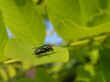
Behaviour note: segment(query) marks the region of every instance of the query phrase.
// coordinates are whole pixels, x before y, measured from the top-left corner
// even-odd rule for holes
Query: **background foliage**
[[[110,33],[109,35],[110,29],[110,0],[9,0],[0,0],[0,82],[25,82],[23,81],[32,82],[87,82],[110,82],[110,70],[109,72],[110,66],[109,67],[110,62]],[[34,47],[38,47],[44,44],[45,44],[45,40],[47,35],[46,32],[46,21],[52,22],[54,29],[57,33],[63,40],[60,44],[56,45],[57,43],[53,46],[55,52],[48,56],[37,57],[34,53]],[[8,32],[8,31],[13,34],[10,38]],[[51,44],[53,43],[49,43],[47,44]]]

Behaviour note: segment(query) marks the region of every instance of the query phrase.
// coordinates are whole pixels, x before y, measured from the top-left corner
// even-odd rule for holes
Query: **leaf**
[[[106,81],[106,82],[110,82],[110,73],[109,68],[110,70],[110,64],[109,66],[110,62],[110,54],[109,56],[110,52],[110,49],[109,48],[105,48],[105,47],[101,50],[100,51],[100,66],[104,77]]]
[[[77,69],[77,74],[76,81],[74,82],[89,82],[89,80],[91,76],[89,72],[84,69],[84,67],[81,67]]]
[[[110,24],[110,19],[109,8],[110,10],[109,4],[109,0],[108,1],[106,0],[67,0],[69,1],[65,0],[46,0],[47,6],[47,12],[50,20],[53,24],[55,28],[55,29],[61,37],[62,37],[66,40],[71,40],[69,41],[73,40],[80,39],[93,36],[96,35],[98,35],[102,33],[110,32],[109,26]],[[103,5],[101,4],[104,3]]]
[[[52,77],[51,76],[47,74],[46,70],[43,68],[38,68],[37,71],[36,76],[37,82],[46,82],[44,81],[51,82],[58,82],[56,80],[52,79]]]
[[[2,78],[3,82],[7,82],[8,81],[8,77],[5,71],[3,71],[5,70],[0,67],[0,77]]]
[[[50,77],[52,76],[48,76],[50,75],[46,74],[45,69],[41,68],[38,68],[36,74],[36,78],[35,79],[31,79],[24,77],[26,78],[22,78],[17,81],[18,82],[46,82],[44,81],[49,82],[58,82]]]
[[[79,46],[69,47],[68,49],[70,57],[70,60],[73,60],[74,59],[81,62],[82,63],[86,62],[85,61],[85,58],[87,55],[89,51],[88,49],[90,48],[86,46],[88,45],[84,46],[86,45],[81,45]]]
[[[16,75],[16,71],[14,67],[10,65],[8,65],[7,68],[7,72],[9,76],[9,78],[14,78]]]
[[[28,44],[35,45],[39,45],[43,43],[44,41],[45,34],[45,30],[43,18],[40,13],[39,15],[37,12],[37,10],[35,4],[31,1],[33,0],[10,0],[12,1],[6,0],[0,0],[0,7],[3,13],[3,15],[6,25],[8,26],[15,38],[21,39],[23,41]]]
[[[104,79],[103,73],[101,71],[97,70],[95,76],[92,77],[90,81],[91,82],[106,82]]]
[[[36,81],[29,78],[20,78],[20,79],[15,82],[36,82]]]
[[[4,48],[8,39],[8,38],[5,26],[3,22],[1,10],[0,11],[0,61],[2,61],[4,56],[3,51],[4,53]]]
[[[69,40],[75,40],[83,38],[97,35],[103,33],[110,32],[109,25],[110,27],[110,23],[108,23],[101,25],[98,26],[93,28],[89,28],[85,27],[83,28],[75,24],[74,22],[70,21],[61,21],[61,23],[59,23],[59,27],[57,32],[59,32],[59,35],[63,37],[64,39]]]
[[[21,42],[23,41],[18,40],[10,39],[7,46],[6,45],[5,51],[5,55],[10,58],[17,60],[22,61],[26,64],[30,66],[37,65],[46,64],[47,63],[62,62],[67,62],[69,58],[68,56],[68,52],[66,48],[58,47],[57,46],[53,47],[55,52],[56,53],[52,53],[52,54],[40,57],[37,57],[34,53],[34,49],[31,48],[37,47],[39,46],[26,45],[28,44]]]
[[[65,0],[46,0],[47,4],[47,8],[50,19],[54,20],[53,21],[57,19],[57,21],[62,20],[72,20],[76,23],[82,25],[93,15],[97,14],[99,11],[98,6],[97,4],[98,0],[93,0],[87,1],[89,0],[82,0],[84,1],[80,0],[67,0],[69,1]]]

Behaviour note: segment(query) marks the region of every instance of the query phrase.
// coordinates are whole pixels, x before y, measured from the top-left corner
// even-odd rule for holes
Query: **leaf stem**
[[[75,46],[83,44],[86,44],[90,42],[92,40],[90,39],[86,39],[84,40],[71,42],[68,44],[71,46]],[[103,39],[107,38],[107,35],[103,35],[95,37],[92,39],[95,41],[105,40]]]

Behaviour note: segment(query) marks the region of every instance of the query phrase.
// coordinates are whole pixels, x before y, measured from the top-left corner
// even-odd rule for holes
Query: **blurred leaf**
[[[87,23],[88,27],[91,27],[97,28],[98,25],[107,24],[105,23],[110,23],[110,14],[109,14],[106,12],[102,12],[98,14],[97,14],[89,19]],[[108,27],[104,28],[107,29],[107,28]],[[96,27],[94,27],[94,26],[95,26]]]
[[[110,32],[109,25],[110,27],[110,15],[108,9],[110,10],[109,3],[110,0],[88,0],[90,1],[86,0],[67,0],[69,1],[65,0],[46,0],[47,5],[47,9],[49,18],[55,27],[56,30],[60,36],[67,40],[71,40],[70,41],[75,39],[79,39],[92,36],[97,35],[103,33]],[[92,27],[93,28],[88,28],[88,27]],[[104,4],[101,3],[105,2],[104,3]]]
[[[75,82],[89,82],[89,80],[91,76],[89,72],[85,70],[83,66],[79,68],[78,67],[76,80]]]
[[[95,75],[94,66],[91,64],[86,64],[84,67],[85,70],[89,72],[91,76],[94,76]]]
[[[36,80],[33,80],[29,78],[21,78],[15,82],[36,82]]]
[[[47,75],[45,71],[46,70],[41,68],[39,69],[38,67],[36,74],[36,79],[23,78],[20,79],[16,82],[46,82],[44,81],[49,82],[58,82],[56,81],[55,80],[50,77],[52,76]]]
[[[1,10],[0,11],[0,61],[2,61],[4,54],[3,56],[4,48],[5,46],[8,39],[8,38],[5,26],[3,22]]]
[[[61,21],[58,25],[58,29],[59,35],[61,35],[64,39],[72,41],[70,40],[74,40],[83,38],[97,35],[102,33],[109,32],[110,32],[109,25],[110,27],[110,23],[105,23],[107,24],[100,25],[96,27],[90,28],[85,27],[83,28],[77,25],[72,21],[63,21],[65,20]]]
[[[89,51],[87,50],[89,49],[86,44],[86,46],[84,45],[80,45],[82,46],[70,47],[68,49],[70,56],[70,60],[76,59],[77,60],[81,62],[82,63],[86,62],[85,61],[85,58],[88,54]]]
[[[58,47],[57,46],[53,47],[55,52],[50,54],[49,56],[47,55],[48,56],[38,57],[34,54],[34,49],[31,48],[35,47],[37,46],[34,46],[28,45],[19,40],[16,40],[12,39],[10,40],[9,41],[9,42],[5,49],[5,54],[6,56],[11,58],[14,59],[22,61],[26,64],[30,66],[31,65],[39,65],[48,63],[61,62],[67,62],[69,58],[68,56],[68,52],[66,48]]]
[[[106,82],[110,82],[110,70],[109,72],[110,68],[110,49],[108,48],[103,48],[100,52],[100,62],[103,75],[106,81]]]
[[[89,55],[91,59],[91,63],[94,64],[96,64],[98,61],[100,53],[99,55],[99,49],[95,49],[95,47],[93,50],[89,52]]]
[[[15,38],[21,39],[23,41],[28,44],[35,45],[39,45],[43,43],[45,35],[45,31],[43,18],[39,13],[38,15],[37,10],[35,4],[31,1],[33,0],[10,0],[12,1],[6,0],[0,0],[0,6],[1,10],[2,10],[6,25],[7,25],[13,34]]]
[[[90,81],[91,82],[106,82],[104,79],[103,73],[101,71],[97,70],[95,76],[92,77]]]
[[[79,1],[77,0],[67,0],[69,1],[65,0],[46,0],[47,4],[47,8],[49,16],[53,23],[55,23],[55,21],[57,22],[64,20],[71,20],[75,22],[77,24],[81,25],[85,25],[88,19],[92,16],[98,13],[99,11],[97,2],[99,1],[97,0],[93,0],[87,1],[89,0],[82,0],[84,1],[80,0]]]
[[[31,0],[35,3],[39,1],[37,0]]]
[[[5,70],[0,67],[0,76],[3,81],[3,82],[7,82],[8,81],[8,77],[5,71]]]
[[[39,69],[38,67],[37,72],[37,78],[36,76],[37,82],[46,82],[44,81],[51,82],[58,82],[56,80],[52,79],[52,77],[46,73],[46,70],[41,68]]]
[[[10,78],[14,78],[16,75],[16,71],[14,67],[10,65],[7,66],[7,71]]]

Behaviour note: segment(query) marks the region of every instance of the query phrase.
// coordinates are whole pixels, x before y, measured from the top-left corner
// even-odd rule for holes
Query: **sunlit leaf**
[[[45,34],[45,30],[43,18],[40,13],[39,15],[37,12],[37,10],[35,4],[31,1],[33,0],[10,0],[12,1],[6,0],[0,0],[0,7],[3,13],[3,16],[5,20],[6,25],[7,25],[13,34],[15,38],[21,39],[23,41],[28,44],[35,45],[39,45],[43,43],[44,41]]]
[[[89,80],[91,76],[89,72],[87,71],[82,67],[81,67],[76,71],[78,71],[77,74],[76,81],[74,82],[89,82]]]
[[[57,62],[67,62],[69,58],[68,56],[68,52],[66,48],[58,47],[56,46],[52,48],[54,48],[54,52],[52,53],[49,54],[51,55],[46,55],[41,57],[37,57],[34,53],[34,50],[36,50],[32,48],[37,47],[39,46],[36,46],[28,45],[19,40],[16,40],[12,39],[10,40],[9,40],[8,44],[5,49],[5,54],[6,56],[11,58],[14,59],[21,61],[22,61],[27,64],[32,65],[39,65],[48,63]]]
[[[56,30],[60,36],[67,40],[74,40],[83,38],[88,37],[89,37],[103,33],[110,32],[109,25],[110,27],[110,16],[109,11],[110,9],[109,4],[109,0],[108,1],[106,0],[102,1],[104,0],[67,0],[69,1],[65,0],[46,0],[47,6],[47,12],[50,20],[53,24]],[[103,3],[105,4],[102,4]]]
[[[4,55],[3,56],[4,48],[5,46],[8,39],[8,38],[5,26],[3,22],[3,20],[1,10],[0,11],[0,62],[2,60]]]
[[[4,69],[0,68],[0,76],[4,82],[7,82],[8,81],[8,77]]]
[[[10,65],[7,66],[7,71],[9,75],[10,78],[14,78],[16,75],[16,71],[14,67]]]
[[[46,0],[48,13],[51,20],[55,22],[55,20],[59,21],[60,20],[73,20],[76,24],[85,25],[89,18],[94,15],[98,13],[99,11],[97,2],[99,1],[97,0],[93,0],[87,1],[89,0],[82,0],[84,1],[80,0],[67,0],[69,1],[65,0]]]

